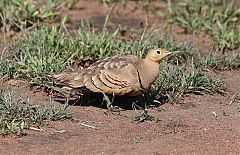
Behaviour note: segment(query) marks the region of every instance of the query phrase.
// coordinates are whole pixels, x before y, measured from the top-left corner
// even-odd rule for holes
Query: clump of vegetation
[[[3,32],[7,32],[12,29],[17,31],[26,28],[30,27],[35,23],[46,21],[51,21],[55,19],[59,14],[59,10],[65,6],[70,7],[73,5],[75,0],[66,0],[68,1],[60,0],[26,0],[28,1],[20,0],[2,0],[4,1],[0,1],[0,27],[4,28],[3,29]]]
[[[221,80],[214,80],[209,78],[205,75],[198,69],[195,68],[193,64],[192,64],[191,68],[185,68],[178,66],[174,66],[168,65],[163,68],[159,77],[153,86],[151,93],[153,97],[161,95],[162,96],[167,96],[168,99],[172,102],[179,102],[183,95],[187,93],[192,93],[203,94],[208,93],[221,92],[223,81]]]
[[[139,115],[134,118],[135,121],[140,122],[151,121],[155,120],[155,118],[149,114],[147,109],[144,109]]]
[[[10,77],[9,78],[13,77],[13,72],[10,60],[5,59],[1,57],[0,58],[0,81],[5,78],[6,78]]]
[[[72,61],[71,57],[78,51],[78,47],[76,43],[70,36],[66,36],[61,34],[55,27],[50,28],[46,27],[43,27],[36,31],[25,33],[15,40],[14,44],[8,51],[11,52],[11,56],[14,61],[16,61],[14,65],[16,72],[20,75],[30,78],[38,77],[54,72],[59,72],[66,68],[64,67]]]
[[[213,1],[205,0],[197,1],[199,0],[182,0],[177,3],[170,3],[170,9],[172,14],[172,18],[169,23],[175,23],[184,28],[187,33],[195,33],[204,32],[212,36],[214,40],[216,40],[219,46],[220,50],[225,51],[223,50],[230,49],[235,49],[240,47],[240,33],[239,29],[240,9],[240,3],[234,0],[230,1],[224,0]]]
[[[204,55],[201,62],[201,66],[202,65],[206,68],[211,68],[219,70],[240,69],[240,54],[235,54],[228,56],[220,56],[209,54],[205,56]]]
[[[12,98],[12,94],[8,92],[0,91],[0,134],[3,135],[10,134],[15,133],[13,134],[21,135],[25,133],[25,129],[27,129],[33,126],[38,126],[42,125],[46,121],[52,120],[53,121],[72,118],[70,114],[67,110],[67,104],[63,107],[62,108],[50,107],[38,107],[33,105],[25,104],[21,104],[17,102]]]

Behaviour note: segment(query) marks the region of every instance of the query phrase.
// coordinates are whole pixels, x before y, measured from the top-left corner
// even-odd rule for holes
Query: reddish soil
[[[239,111],[240,105],[239,101],[229,104],[232,95],[236,92],[240,90],[240,71],[224,71],[216,74],[215,76],[225,78],[227,95],[221,95],[217,94],[209,95],[187,95],[181,102],[181,104],[174,104],[167,103],[157,108],[151,108],[148,112],[158,120],[139,123],[132,120],[142,111],[134,110],[126,110],[119,113],[112,113],[98,107],[88,106],[70,106],[69,110],[73,115],[75,121],[63,121],[49,122],[49,124],[43,127],[44,131],[27,131],[27,136],[19,137],[12,136],[0,137],[0,154],[102,154],[200,154],[240,154],[240,113]],[[114,13],[114,19],[110,24],[111,27],[120,24],[136,29],[142,30],[142,23],[145,23],[145,15],[148,19],[149,27],[154,28],[164,28],[166,25],[163,19],[142,11],[138,9],[134,11],[136,4],[132,2],[128,9],[124,9],[119,6],[115,6]],[[63,12],[63,14],[68,14],[72,17],[71,28],[75,29],[81,19],[92,19],[97,27],[101,28],[105,16],[109,9],[95,1],[81,1],[70,11]],[[50,103],[50,98],[45,92],[34,92],[25,81],[13,81],[7,82],[0,86],[0,89],[7,89],[12,91],[15,96],[31,103],[42,105],[46,105],[53,104],[59,107],[61,104],[57,102]],[[208,37],[201,37],[183,34],[180,28],[176,27],[172,29],[174,38],[180,41],[187,41],[192,43],[195,47],[210,52],[213,42],[209,41]]]

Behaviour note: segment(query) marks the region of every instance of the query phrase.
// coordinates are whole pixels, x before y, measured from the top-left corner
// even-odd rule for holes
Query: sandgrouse
[[[163,58],[171,53],[159,48],[157,49],[150,50],[144,60],[138,57],[133,55],[123,56],[119,56],[111,57],[99,60],[87,68],[83,69],[78,72],[63,73],[57,74],[52,76],[54,80],[59,82],[70,89],[86,88],[93,92],[117,95],[119,96],[123,95],[130,96],[136,96],[145,93],[149,89],[151,85],[157,78],[159,74],[159,64]]]

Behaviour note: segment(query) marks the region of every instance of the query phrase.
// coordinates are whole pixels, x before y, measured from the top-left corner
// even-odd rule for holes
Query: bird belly
[[[126,96],[137,96],[142,95],[142,92],[140,91],[131,91],[131,92],[125,95]]]

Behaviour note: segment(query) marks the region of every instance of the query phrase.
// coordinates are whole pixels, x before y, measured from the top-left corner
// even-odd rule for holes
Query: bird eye
[[[162,53],[160,52],[162,51],[158,50],[155,52],[159,55]]]

